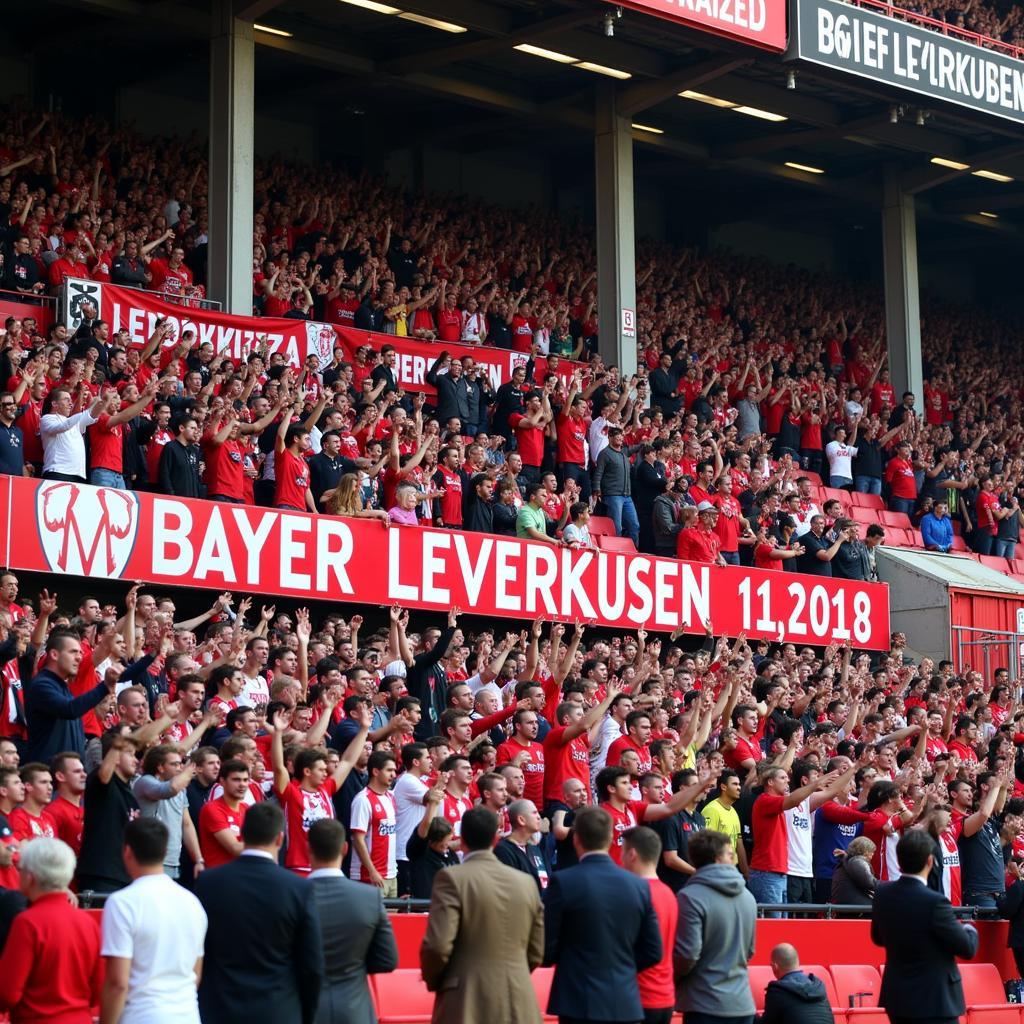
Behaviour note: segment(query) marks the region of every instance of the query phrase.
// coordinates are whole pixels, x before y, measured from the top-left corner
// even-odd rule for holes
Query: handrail
[[[868,7],[880,10],[890,17],[909,20],[947,36],[952,36],[981,47],[1002,51],[1016,59],[1024,59],[1024,48],[1010,43],[950,24],[939,19],[907,10],[885,0],[846,0],[853,5]]]

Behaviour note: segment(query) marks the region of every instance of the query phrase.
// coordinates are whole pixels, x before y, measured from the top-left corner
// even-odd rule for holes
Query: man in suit
[[[609,855],[613,833],[612,818],[605,809],[591,806],[578,810],[572,828],[573,845],[579,859],[579,865],[553,874],[547,891],[545,920],[546,934],[544,964],[556,966],[547,1013],[558,1016],[561,1024],[585,1024],[589,1022],[638,1022],[644,1019],[636,974],[658,963],[663,955],[662,941],[647,882],[617,867]]]
[[[315,1024],[377,1024],[366,979],[368,973],[379,974],[393,972],[399,963],[397,945],[380,889],[375,885],[362,884],[346,878],[341,869],[346,843],[345,826],[333,819],[323,819],[311,825],[308,836],[312,872],[309,876],[320,920],[325,963],[325,976]]]
[[[541,1016],[529,974],[541,963],[544,950],[544,913],[537,887],[531,876],[500,863],[492,852],[500,823],[496,814],[485,807],[476,807],[463,814],[460,837],[466,854],[463,864],[440,871],[434,879],[428,925],[420,950],[421,972],[429,990],[436,993],[432,1022],[438,1024],[540,1024]]]
[[[897,844],[897,859],[902,875],[898,880],[879,886],[874,900],[871,930],[872,942],[886,948],[886,969],[882,979],[880,1002],[893,1024],[955,1024],[966,1009],[961,980],[955,957],[970,959],[978,948],[978,933],[971,925],[958,923],[947,897],[928,888],[927,879],[933,864],[933,840],[924,830],[914,829],[906,833]]]
[[[247,811],[241,833],[244,848],[240,856],[227,865],[204,872],[196,881],[194,890],[208,916],[203,976],[199,989],[199,1008],[203,1024],[250,1024],[255,1020],[277,1021],[281,1024],[314,1024],[324,971],[323,951],[314,890],[307,880],[278,866],[278,858],[284,838],[285,816],[275,803],[256,803]]]

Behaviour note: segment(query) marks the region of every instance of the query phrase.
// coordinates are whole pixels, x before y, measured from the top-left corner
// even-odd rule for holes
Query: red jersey
[[[524,465],[532,467],[539,467],[543,461],[544,449],[544,433],[542,429],[525,422],[525,416],[521,413],[513,413],[508,418],[509,425],[515,430],[518,448]]]
[[[158,428],[154,433],[147,447],[147,466],[149,483],[156,483],[159,478],[159,464],[164,446],[174,439],[174,435],[168,430]]]
[[[525,778],[524,798],[533,802],[539,809],[544,807],[544,794],[545,753],[543,745],[535,740],[525,746],[514,736],[504,741],[498,748],[496,754],[496,767],[512,762],[519,754],[525,753],[527,757],[519,763]]]
[[[953,906],[962,906],[962,879],[957,836],[958,830],[951,825],[939,835],[939,845],[942,851],[942,878],[943,890],[947,898]]]
[[[206,438],[203,445],[206,470],[205,479],[209,496],[221,496],[244,500],[244,464],[246,449],[244,442],[230,439],[220,444],[215,443],[212,438]]]
[[[308,829],[318,820],[335,817],[332,799],[337,789],[333,778],[328,778],[325,785],[314,791],[304,790],[298,781],[292,780],[277,794],[286,816],[287,848],[285,866],[298,873],[308,873],[310,869],[310,857],[307,837]]]
[[[150,260],[149,269],[152,276],[151,286],[152,290],[162,290],[166,294],[184,296],[192,281],[192,275],[188,267],[183,264],[176,269],[172,269],[167,261],[157,258]]]
[[[360,791],[354,798],[351,806],[350,827],[351,832],[363,835],[371,863],[383,879],[397,878],[396,837],[396,809],[390,792],[379,794],[367,787]],[[356,881],[371,883],[371,875],[353,847],[349,876]]]
[[[556,726],[550,730],[543,740],[545,762],[544,785],[544,802],[563,800],[563,784],[570,779],[579,779],[589,792],[590,784],[589,753],[589,742],[586,731],[568,741],[565,736],[568,726]]]
[[[926,757],[929,762],[934,761],[936,757],[942,754],[946,754],[948,750],[946,743],[941,737],[935,737],[929,736],[926,742]]]
[[[89,427],[90,453],[90,469],[103,468],[119,474],[123,471],[123,424],[110,425],[111,415],[103,414],[98,417],[97,422]]]
[[[657,878],[649,878],[650,895],[662,940],[662,958],[658,963],[637,974],[637,980],[642,1007],[646,1010],[656,1010],[673,1008],[675,1004],[675,993],[673,967],[673,955],[678,918],[678,903],[676,895],[664,882]]]
[[[949,742],[948,749],[950,753],[955,753],[959,758],[962,764],[971,764],[976,765],[979,763],[977,753],[970,745],[955,739]]]
[[[442,307],[437,311],[436,319],[438,339],[442,341],[455,342],[460,341],[462,317],[459,310]]]
[[[689,527],[679,532],[677,539],[677,557],[683,560],[704,563],[712,563],[717,559],[721,543],[718,534],[712,530],[706,530],[700,527]]]
[[[223,796],[204,804],[200,811],[197,828],[200,849],[207,868],[218,867],[231,862],[234,858],[221,844],[216,838],[216,833],[227,830],[237,839],[241,839],[241,828],[249,805],[244,799],[234,811],[229,807]]]
[[[305,460],[294,455],[288,449],[275,455],[275,488],[274,505],[278,507],[285,505],[304,511],[307,509],[306,496],[309,486],[309,468]]]
[[[652,772],[652,756],[647,748],[637,745],[629,735],[622,735],[613,741],[608,748],[606,764],[610,766],[620,765],[622,753],[627,750],[632,750],[637,754],[640,765],[640,775]]]
[[[438,468],[434,475],[433,480],[436,487],[446,492],[439,500],[441,518],[443,525],[461,527],[463,522],[462,511],[462,478],[460,473],[442,466]]]
[[[741,508],[736,497],[719,495],[712,499],[712,503],[721,511],[714,529],[720,541],[720,550],[732,553],[738,552],[740,528]]]
[[[907,460],[899,458],[893,458],[887,464],[884,474],[884,480],[889,484],[891,495],[897,498],[912,500],[917,498],[917,487],[912,464]]]
[[[30,813],[21,805],[13,809],[7,817],[15,837],[19,842],[40,837],[56,838],[56,833],[54,823],[45,809],[37,816]]]
[[[650,805],[641,799],[628,802],[623,810],[617,810],[609,801],[599,804],[611,817],[613,824],[613,838],[609,853],[612,860],[621,867],[622,863],[622,853],[623,833],[643,823]]]
[[[978,522],[978,528],[994,536],[998,535],[998,521],[994,513],[1000,506],[998,495],[993,491],[987,491],[981,490],[976,501],[976,514]]]
[[[77,805],[61,796],[56,796],[46,809],[45,813],[53,825],[55,837],[63,841],[72,848],[77,857],[80,853],[84,823],[84,807],[81,803]]]
[[[895,848],[899,838],[898,834],[903,828],[903,821],[897,813],[891,815],[880,809],[875,809],[863,823],[861,834],[875,843],[876,849],[872,859],[872,869],[877,879],[881,881],[895,880],[901,876],[895,854]],[[892,834],[887,834],[886,829],[887,825],[892,827]]]
[[[788,873],[788,843],[783,806],[785,798],[779,795],[763,793],[754,801],[751,817],[752,830],[754,845],[749,867],[753,870],[784,874]]]
[[[531,352],[533,344],[533,330],[528,319],[518,315],[513,316],[511,325],[513,350],[521,352]]]
[[[743,737],[738,737],[736,746],[732,749],[724,752],[723,757],[726,765],[732,769],[742,771],[742,762],[752,758],[756,763],[763,759],[764,755],[760,745],[756,738],[749,740]]]
[[[460,797],[456,797],[445,791],[442,803],[442,816],[452,824],[453,834],[458,839],[461,835],[461,821],[464,814],[473,807],[473,802],[468,794]]]
[[[558,451],[557,462],[585,466],[585,456],[586,425],[584,419],[571,416],[564,413],[557,418],[557,445]]]

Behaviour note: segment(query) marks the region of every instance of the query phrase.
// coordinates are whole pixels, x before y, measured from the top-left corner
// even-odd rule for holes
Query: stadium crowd
[[[258,171],[253,311],[431,340],[438,355],[427,376],[437,395],[402,391],[388,344],[293,368],[260,346],[239,364],[161,322],[141,349],[86,304],[74,328],[9,318],[0,341],[1,471],[381,519],[385,524],[452,526],[577,545],[592,543],[589,516],[599,512],[642,551],[859,579],[874,577],[874,548],[888,536],[871,512],[883,508],[905,544],[1013,558],[1019,538],[1024,414],[1012,372],[1015,331],[976,313],[935,307],[925,319],[926,381],[923,396],[896,394],[886,367],[880,297],[846,283],[729,255],[642,244],[638,283],[639,371],[626,379],[598,356],[593,242],[587,230],[546,215],[420,198],[323,168],[290,178],[288,166],[273,163]],[[169,299],[188,301],[204,275],[206,213],[202,156],[182,145],[159,166],[144,141],[120,129],[12,110],[0,135],[0,282],[28,298],[54,290],[70,275],[159,289]],[[452,358],[445,345],[459,343],[521,350],[525,361],[497,390],[473,358]],[[562,358],[580,361],[573,373],[556,373]]]

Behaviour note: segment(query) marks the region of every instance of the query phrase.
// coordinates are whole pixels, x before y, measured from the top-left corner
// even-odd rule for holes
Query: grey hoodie
[[[754,951],[756,902],[739,871],[733,865],[713,864],[698,869],[678,895],[679,919],[674,952],[677,1009],[719,1016],[753,1015],[755,1009],[747,974],[747,964]]]

